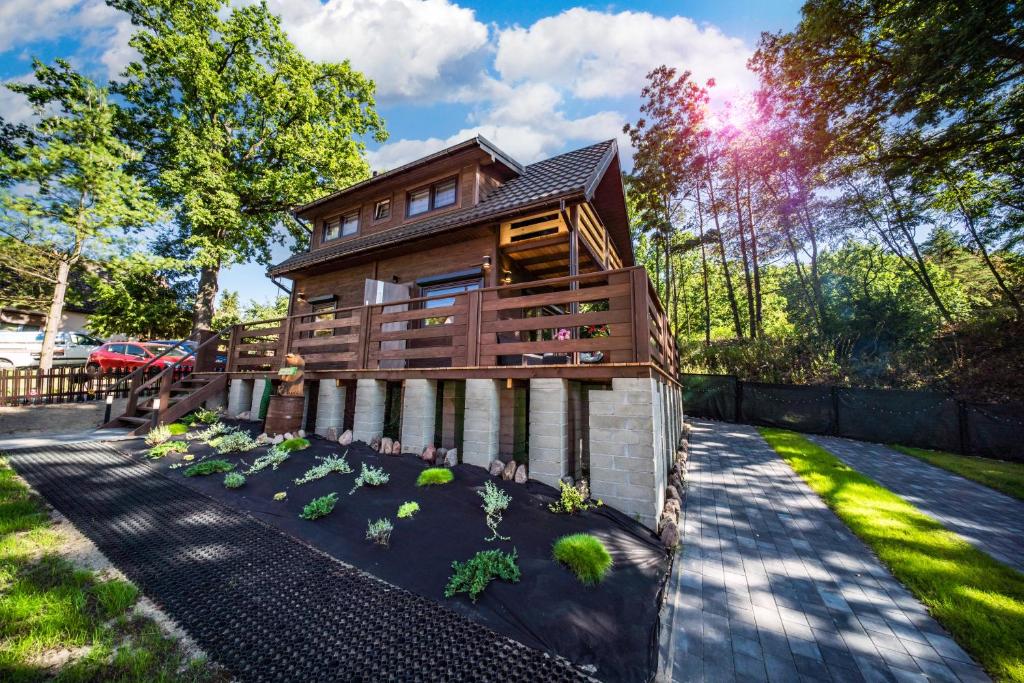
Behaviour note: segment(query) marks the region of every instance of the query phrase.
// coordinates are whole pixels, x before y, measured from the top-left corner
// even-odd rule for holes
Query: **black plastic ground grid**
[[[109,443],[81,443],[8,451],[3,455],[23,478],[86,536],[216,661],[239,679],[249,681],[584,681],[588,677],[563,660],[524,646],[435,603],[351,567],[243,513],[227,507],[132,460]]]

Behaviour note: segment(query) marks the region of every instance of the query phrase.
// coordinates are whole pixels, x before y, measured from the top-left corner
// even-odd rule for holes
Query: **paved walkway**
[[[1024,572],[1024,502],[948,471],[881,445],[835,437],[808,436],[850,466],[902,497],[990,556]]]
[[[672,632],[669,637],[673,680],[867,681],[920,680],[963,681],[988,680],[984,673],[928,614],[923,606],[882,567],[879,562],[751,427],[694,420],[680,570],[674,576]]]

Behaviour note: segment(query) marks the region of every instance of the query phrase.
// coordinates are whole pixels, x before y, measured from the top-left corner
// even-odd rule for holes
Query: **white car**
[[[29,332],[0,332],[0,368],[29,367],[38,367],[42,346],[43,332],[31,331]],[[90,353],[104,342],[80,331],[57,333],[54,347],[53,366],[76,366],[85,365]]]

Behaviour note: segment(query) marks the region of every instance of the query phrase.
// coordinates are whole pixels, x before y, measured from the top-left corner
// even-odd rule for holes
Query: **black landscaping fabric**
[[[176,481],[252,515],[338,559],[425,598],[430,599],[525,645],[563,657],[600,679],[612,681],[652,680],[657,662],[658,612],[669,565],[668,555],[653,534],[633,519],[605,506],[576,516],[552,514],[546,506],[558,496],[553,488],[533,481],[522,485],[492,477],[481,467],[460,464],[454,468],[455,480],[443,486],[415,487],[416,478],[426,466],[415,455],[384,456],[359,442],[346,447],[313,436],[310,448],[295,453],[275,471],[268,468],[248,477],[244,487],[232,490],[223,488],[223,474],[187,478],[170,466],[182,462],[179,453],[148,463]],[[453,560],[465,561],[481,549],[517,550],[522,579],[516,585],[494,579],[474,605],[464,593],[447,600],[443,595]],[[592,533],[604,542],[615,562],[605,580],[595,588],[582,585],[569,570],[551,559],[552,543],[561,535],[578,532]],[[513,497],[498,530],[511,541],[486,542],[489,533],[478,493],[489,479]],[[346,453],[353,474],[334,474],[300,486],[292,482],[324,456]],[[389,484],[376,488],[364,487],[348,495],[362,462],[382,468],[390,474]],[[299,512],[311,499],[333,492],[340,494],[333,513],[316,521],[301,520]],[[364,539],[368,521],[385,517],[395,524],[387,549]],[[220,456],[237,463],[241,472],[268,448],[263,447],[249,453]],[[397,519],[397,508],[405,501],[419,502],[420,510],[412,519]],[[190,448],[197,461],[212,450],[194,441]],[[421,637],[447,640],[448,634],[428,627]],[[140,441],[123,445],[141,458],[146,449]],[[274,493],[288,491],[286,501],[273,501]]]

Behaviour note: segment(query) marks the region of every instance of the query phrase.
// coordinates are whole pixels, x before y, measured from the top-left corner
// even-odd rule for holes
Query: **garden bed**
[[[184,477],[183,454],[174,453],[150,462],[155,468],[201,492],[251,514],[337,558],[396,585],[436,601],[522,643],[563,656],[605,680],[651,680],[657,662],[658,608],[670,560],[655,536],[637,522],[605,506],[574,515],[554,514],[547,507],[558,498],[555,489],[533,481],[520,485],[490,477],[483,468],[466,465],[453,467],[454,480],[448,484],[416,487],[416,479],[427,466],[413,455],[383,456],[359,442],[346,448],[313,436],[310,447],[293,453],[276,471],[269,468],[248,476],[241,488],[224,488],[224,474]],[[481,550],[517,551],[521,580],[514,584],[495,578],[473,604],[465,593],[444,598],[454,561],[465,561]],[[602,541],[613,559],[612,568],[597,586],[584,586],[572,572],[552,559],[552,544],[565,534],[589,533]],[[513,498],[497,530],[511,540],[490,542],[480,492],[490,480]],[[293,483],[326,456],[346,453],[353,473],[335,474],[300,485]],[[217,455],[211,447],[193,440],[188,450],[196,463],[204,458],[225,458],[244,470],[269,449],[265,446],[242,454]],[[360,488],[348,495],[363,463],[385,470],[391,478],[384,486]],[[328,515],[310,522],[299,517],[308,502],[333,492],[338,494],[336,505]],[[388,517],[394,525],[387,548],[366,540],[367,522]],[[411,518],[398,519],[398,506],[414,500],[420,508]],[[139,456],[147,451],[141,441],[121,444]],[[445,633],[423,633],[424,638],[446,638]],[[256,433],[256,423],[239,423]],[[288,497],[279,501],[273,497],[284,490]]]

